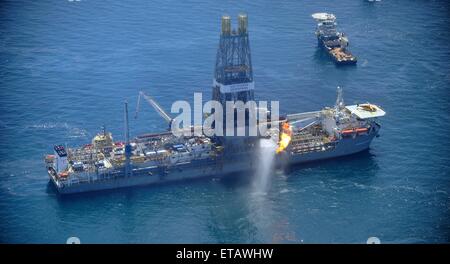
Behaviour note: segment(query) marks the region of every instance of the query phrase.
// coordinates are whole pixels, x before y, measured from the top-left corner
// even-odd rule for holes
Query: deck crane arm
[[[160,116],[170,124],[172,121],[173,120],[162,108],[153,98],[147,95],[142,91],[139,92],[139,93],[136,110],[135,114],[135,118],[137,118],[140,106],[141,97],[142,97],[157,111]]]

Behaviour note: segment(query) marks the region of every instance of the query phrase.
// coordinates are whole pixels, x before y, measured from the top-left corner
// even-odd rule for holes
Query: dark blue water
[[[78,236],[83,243],[151,242],[190,242],[363,243],[371,236],[379,237],[382,243],[415,243],[448,242],[450,237],[450,132],[449,103],[450,59],[450,9],[446,1],[385,1],[374,3],[356,0],[334,1],[133,1],[52,0],[48,1],[1,1],[0,10],[0,242],[64,243],[69,236]],[[49,186],[42,158],[56,142],[72,145],[87,144],[104,123],[117,139],[123,139],[123,102],[126,98],[134,106],[138,90],[144,90],[155,97],[168,110],[174,100],[193,100],[193,92],[204,92],[204,97],[209,99],[222,13],[229,13],[234,20],[239,11],[248,11],[256,94],[258,99],[279,100],[283,112],[313,111],[334,103],[336,86],[343,86],[346,103],[369,101],[381,105],[388,113],[382,121],[381,137],[374,140],[370,150],[354,156],[294,167],[287,171],[273,173],[266,196],[254,192],[251,178],[210,179],[151,187],[142,187],[59,198]],[[314,32],[315,24],[310,15],[321,11],[336,13],[340,29],[349,36],[351,51],[360,58],[357,67],[337,67],[318,49]],[[161,131],[167,125],[145,104],[139,118],[131,121],[132,135]]]

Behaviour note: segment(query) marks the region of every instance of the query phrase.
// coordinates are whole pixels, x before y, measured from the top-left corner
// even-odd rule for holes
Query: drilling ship
[[[357,63],[357,59],[348,49],[349,42],[347,38],[344,33],[338,32],[336,28],[337,24],[335,15],[327,13],[315,13],[311,15],[317,22],[316,35],[318,39],[318,44],[329,54],[336,64],[341,65],[353,65]]]
[[[275,166],[280,167],[292,164],[332,158],[352,154],[368,149],[373,138],[377,136],[380,129],[378,118],[384,116],[385,112],[378,105],[367,103],[345,106],[341,90],[338,86],[336,105],[312,112],[288,114],[276,120],[270,120],[271,124],[265,133],[254,136],[208,136],[204,133],[179,136],[170,131],[140,135],[130,139],[128,119],[128,103],[124,104],[125,141],[115,141],[111,133],[104,130],[95,136],[90,143],[80,147],[68,148],[62,145],[55,145],[53,154],[45,155],[45,162],[50,180],[60,194],[67,194],[143,185],[204,177],[219,176],[254,170],[261,165],[255,155],[259,148],[262,140],[271,140],[277,148],[268,151],[275,151]],[[254,85],[248,31],[248,20],[246,14],[239,14],[238,19],[238,29],[231,30],[231,17],[222,16],[222,26],[214,73],[212,99],[222,104],[239,101],[249,102],[254,100]],[[138,110],[141,99],[148,102],[170,125],[174,120],[152,97],[141,91],[138,98]],[[248,129],[248,115],[245,114],[245,128]],[[236,121],[232,129],[240,129]],[[194,130],[192,126],[184,129]]]

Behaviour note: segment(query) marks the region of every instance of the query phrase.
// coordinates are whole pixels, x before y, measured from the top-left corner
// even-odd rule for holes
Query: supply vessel
[[[316,35],[318,40],[318,44],[329,54],[336,64],[341,65],[355,65],[357,62],[357,58],[348,50],[349,42],[347,38],[344,33],[338,32],[336,28],[337,24],[336,21],[336,17],[334,14],[326,13],[315,13],[311,15],[317,22]]]
[[[336,103],[331,107],[326,107],[319,111],[288,114],[280,117],[276,120],[267,119],[271,122],[266,131],[255,136],[235,136],[209,135],[204,127],[201,133],[185,133],[181,136],[169,131],[140,135],[130,139],[128,120],[128,103],[124,104],[125,141],[114,141],[112,134],[105,129],[94,137],[90,143],[80,147],[68,147],[55,144],[53,153],[45,156],[45,162],[49,177],[59,193],[66,194],[117,188],[212,176],[220,176],[247,171],[252,171],[261,165],[257,155],[263,146],[262,142],[271,142],[274,147],[264,150],[274,154],[274,166],[280,167],[292,164],[332,158],[356,153],[368,149],[374,137],[378,135],[380,128],[378,118],[384,116],[385,112],[378,105],[367,103],[345,106],[341,90],[338,86]],[[212,99],[222,104],[239,101],[250,102],[254,100],[254,84],[246,15],[241,13],[238,17],[238,29],[231,30],[231,20],[229,16],[222,16],[222,27],[217,55],[213,82]],[[139,92],[138,109],[141,99],[147,102],[171,125],[174,120],[153,98],[144,92]],[[192,126],[184,129],[192,132],[196,128]],[[246,125],[250,117],[245,114]],[[271,111],[262,109],[264,114]],[[235,124],[234,130],[240,128]]]

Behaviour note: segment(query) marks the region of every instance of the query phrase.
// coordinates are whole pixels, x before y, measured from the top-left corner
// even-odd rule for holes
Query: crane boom
[[[153,98],[147,95],[142,91],[140,91],[139,94],[136,110],[135,117],[136,119],[139,111],[139,110],[141,98],[142,97],[157,111],[160,116],[170,124],[172,121],[172,119],[162,108]]]

